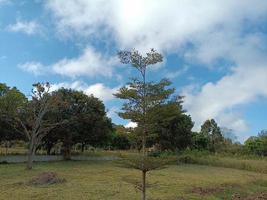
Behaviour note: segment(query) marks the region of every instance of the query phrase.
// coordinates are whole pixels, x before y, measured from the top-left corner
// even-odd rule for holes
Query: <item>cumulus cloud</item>
[[[234,27],[239,25],[245,20],[254,20],[266,15],[267,7],[267,2],[260,0],[248,0],[242,1],[222,0],[218,1],[210,0],[203,0],[196,2],[193,0],[160,0],[156,3],[152,0],[140,0],[130,1],[120,0],[104,1],[106,0],[93,1],[81,0],[64,2],[60,0],[49,0],[45,6],[52,11],[57,20],[57,24],[59,31],[67,33],[74,33],[83,36],[101,35],[109,37],[112,36],[119,46],[129,48],[135,47],[139,49],[152,47],[161,50],[175,49],[200,33],[207,30],[211,30],[225,25]]]
[[[74,89],[79,91],[83,91],[85,94],[89,95],[93,95],[98,98],[105,102],[115,99],[114,98],[113,94],[120,88],[118,87],[111,88],[106,86],[102,83],[98,83],[90,85],[87,84],[81,81],[76,81],[71,83],[65,82],[56,84],[52,84],[52,91],[56,90],[63,87],[64,88],[69,88]]]
[[[31,73],[37,76],[40,75],[44,74],[46,70],[45,71],[45,67],[40,63],[38,62],[25,62],[27,63],[19,64],[18,67],[24,71]]]
[[[102,76],[111,77],[112,75],[113,70],[113,66],[117,64],[117,59],[112,57],[113,58],[108,58],[97,52],[92,48],[87,47],[79,57],[70,59],[67,58],[63,59],[52,65],[52,69],[55,73],[69,77],[86,76],[92,77],[100,75]]]
[[[267,63],[260,66],[252,66],[248,67],[244,66],[237,68],[232,74],[225,76],[216,83],[206,83],[201,89],[201,90],[195,93],[194,91],[184,91],[185,99],[185,106],[188,112],[192,114],[193,118],[196,122],[196,127],[199,128],[200,124],[205,120],[211,118],[217,118],[222,126],[225,126],[233,129],[239,132],[243,132],[247,130],[248,126],[242,117],[232,111],[235,107],[235,106],[248,104],[256,100],[260,97],[263,96],[267,97]]]
[[[40,32],[41,30],[41,26],[35,21],[22,21],[18,20],[15,24],[11,24],[7,26],[7,30],[11,32],[19,32],[24,33],[28,35],[32,35],[42,33]]]
[[[18,67],[28,72],[32,73],[36,75],[41,75],[47,73],[57,74],[68,77],[75,78],[82,76],[93,77],[100,76],[112,78],[114,67],[118,62],[117,58],[113,57],[107,57],[99,52],[95,51],[95,49],[91,47],[87,47],[82,53],[82,54],[76,57],[72,58],[64,58],[55,63],[45,66],[41,62],[32,61],[17,65]]]

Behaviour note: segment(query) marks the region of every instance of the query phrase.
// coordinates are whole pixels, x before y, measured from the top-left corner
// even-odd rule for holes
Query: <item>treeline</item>
[[[147,147],[152,154],[157,154],[163,152],[175,152],[187,149],[191,150],[204,151],[212,153],[221,153],[231,155],[246,155],[267,156],[267,131],[263,130],[256,136],[252,136],[246,140],[244,144],[237,142],[232,130],[224,127],[220,128],[214,119],[206,120],[201,127],[201,129],[199,132],[195,132],[191,131],[192,125],[189,115],[188,118],[187,124],[191,124],[187,129],[182,121],[178,121],[175,126],[175,129],[168,129],[168,134],[166,134],[166,129],[158,129],[162,131],[158,135],[156,134],[151,138],[148,141]],[[112,145],[111,145],[113,149],[139,149],[141,145],[136,136],[136,130],[131,128],[126,128],[120,125],[115,127],[116,132],[113,132],[113,137],[114,139]]]
[[[17,141],[25,141],[29,149],[29,153],[34,155],[38,149],[44,150],[49,154],[60,154],[64,155],[65,159],[70,159],[72,147],[76,147],[81,152],[91,147],[99,147],[112,150],[121,149],[127,150],[130,149],[140,150],[142,146],[140,137],[141,127],[133,128],[125,128],[124,126],[112,124],[111,119],[107,118],[105,106],[103,102],[93,96],[89,96],[80,91],[62,88],[56,91],[49,91],[50,87],[48,83],[43,84],[39,83],[33,85],[32,95],[29,99],[15,87],[12,88],[2,83],[0,86],[0,143],[6,147],[9,147]],[[200,132],[191,132],[194,124],[191,118],[183,109],[182,104],[183,97],[171,97],[174,91],[171,89],[165,90],[171,83],[164,79],[155,87],[150,90],[157,90],[168,91],[165,101],[160,103],[160,107],[149,114],[149,123],[154,125],[148,128],[150,133],[147,138],[146,145],[150,152],[177,151],[188,149],[194,149],[204,151],[239,154],[251,154],[263,156],[267,156],[267,131],[263,131],[257,136],[251,137],[242,145],[233,141],[233,135],[229,129],[219,127],[214,119],[205,121],[201,127]]]

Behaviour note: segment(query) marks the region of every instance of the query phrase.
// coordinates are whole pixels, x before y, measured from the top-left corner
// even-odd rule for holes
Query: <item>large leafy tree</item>
[[[54,136],[53,137],[55,143],[59,141],[63,142],[63,153],[65,159],[70,159],[71,154],[71,148],[73,144],[77,143],[81,143],[83,147],[88,144],[95,146],[99,146],[103,145],[112,129],[112,125],[110,119],[106,117],[105,106],[99,99],[92,96],[88,96],[82,92],[70,89],[61,88],[57,91],[53,92],[51,95],[57,97],[58,101],[57,106],[51,114],[55,121],[65,121],[66,123],[62,124],[51,131],[50,137]],[[46,145],[49,144],[49,140],[51,138],[47,137],[45,143]]]
[[[151,114],[150,120],[154,121],[153,131],[154,135],[152,135],[152,144],[155,145],[155,144],[159,146],[160,150],[181,150],[187,147],[191,144],[192,134],[191,130],[193,127],[193,123],[190,116],[186,115],[184,110],[182,109],[183,97],[178,96],[156,107]]]
[[[154,122],[151,118],[153,114],[155,109],[160,109],[161,105],[165,103],[169,98],[172,93],[173,95],[174,89],[167,87],[171,84],[168,80],[164,79],[159,82],[155,82],[147,81],[146,75],[148,66],[156,64],[163,61],[162,55],[153,49],[145,55],[145,56],[141,55],[137,50],[129,51],[125,51],[119,52],[119,58],[123,64],[129,64],[133,67],[139,71],[140,78],[134,78],[125,86],[121,88],[115,95],[118,98],[125,100],[122,108],[122,112],[118,115],[124,119],[128,119],[138,124],[138,129],[141,131],[138,131],[142,145],[142,154],[139,158],[131,160],[128,164],[135,168],[141,170],[142,174],[142,185],[141,189],[142,193],[142,200],[146,200],[146,173],[151,170],[155,169],[161,166],[160,162],[157,162],[147,157],[147,153],[146,148],[147,140],[153,132]]]
[[[16,113],[17,109],[21,108],[27,101],[26,97],[16,88],[15,87],[11,88],[6,85],[7,84],[1,83],[0,84],[0,142],[4,142],[6,147],[8,147],[8,144],[11,140],[24,139],[23,135],[18,132],[14,127],[12,123],[10,115],[11,116],[13,116],[15,112]]]

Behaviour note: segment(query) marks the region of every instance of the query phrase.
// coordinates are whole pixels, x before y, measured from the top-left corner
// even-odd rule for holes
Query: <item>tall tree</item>
[[[37,83],[33,85],[31,100],[26,103],[23,107],[17,109],[13,116],[14,121],[16,124],[16,129],[25,135],[29,143],[28,154],[27,169],[32,169],[33,165],[33,161],[37,148],[40,144],[42,140],[49,132],[51,130],[56,127],[60,123],[56,123],[48,117],[48,113],[53,111],[53,108],[56,103],[56,98],[52,98],[49,92],[50,90],[50,83]]]
[[[214,119],[210,119],[212,120],[206,120],[201,127],[201,129],[200,133],[207,137],[209,140],[208,149],[213,152],[215,152],[217,148],[219,148],[223,141],[223,138],[222,133],[220,127],[219,127]]]
[[[57,139],[63,143],[63,154],[65,159],[67,160],[71,158],[71,148],[73,144],[78,143],[82,144],[83,149],[85,145],[89,144],[93,146],[99,146],[103,145],[112,129],[112,125],[110,119],[106,116],[105,107],[103,103],[99,99],[92,96],[87,95],[82,92],[70,89],[61,88],[57,91],[53,92],[52,96],[56,96],[59,102],[57,106],[54,110],[54,117],[57,117],[56,121],[60,120],[67,122],[57,127],[56,129],[52,130],[52,135],[58,135]]]
[[[142,56],[139,52],[135,50],[131,51],[122,51],[118,54],[120,59],[123,64],[129,64],[139,71],[141,78],[134,78],[125,86],[121,88],[115,96],[126,101],[123,105],[122,110],[119,114],[119,116],[125,119],[129,119],[132,121],[137,123],[140,130],[140,134],[142,145],[142,156],[137,159],[131,161],[131,166],[142,171],[142,185],[141,189],[142,193],[142,200],[146,200],[146,173],[149,171],[160,167],[160,164],[151,160],[147,156],[146,148],[147,138],[151,133],[151,129],[154,125],[150,119],[150,115],[156,107],[158,107],[169,98],[169,97],[174,91],[174,89],[165,88],[171,84],[168,80],[164,79],[158,83],[148,82],[146,77],[147,67],[158,63],[163,61],[162,55],[157,52],[153,49],[146,54],[146,56]]]
[[[16,88],[15,87],[11,88],[6,85],[7,84],[0,83],[0,142],[4,142],[6,147],[6,152],[7,154],[7,149],[9,145],[8,145],[11,140],[24,139],[24,138],[14,127],[11,120],[10,116],[14,115],[15,112],[27,102],[27,100],[25,96]]]

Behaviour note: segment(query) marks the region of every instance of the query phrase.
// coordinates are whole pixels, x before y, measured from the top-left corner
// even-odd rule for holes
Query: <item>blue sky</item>
[[[133,1],[127,0],[74,0],[65,1],[61,0],[0,0],[0,82],[6,83],[10,86],[16,86],[27,95],[30,93],[32,83],[36,82],[49,81],[55,89],[62,87],[67,87],[83,91],[87,94],[93,94],[103,100],[107,108],[108,114],[114,122],[126,125],[130,123],[119,118],[115,113],[120,110],[121,102],[112,96],[117,89],[128,81],[128,77],[137,76],[136,72],[130,67],[119,64],[116,54],[118,50],[135,48],[145,53],[149,48],[155,48],[164,55],[164,62],[151,68],[148,75],[150,80],[159,80],[164,77],[168,77],[172,81],[177,93],[185,96],[184,106],[195,123],[194,129],[198,130],[203,121],[214,117],[220,126],[233,129],[239,140],[243,141],[251,135],[256,135],[262,128],[267,130],[267,1],[257,0],[203,0],[199,1],[187,0],[137,0]]]

